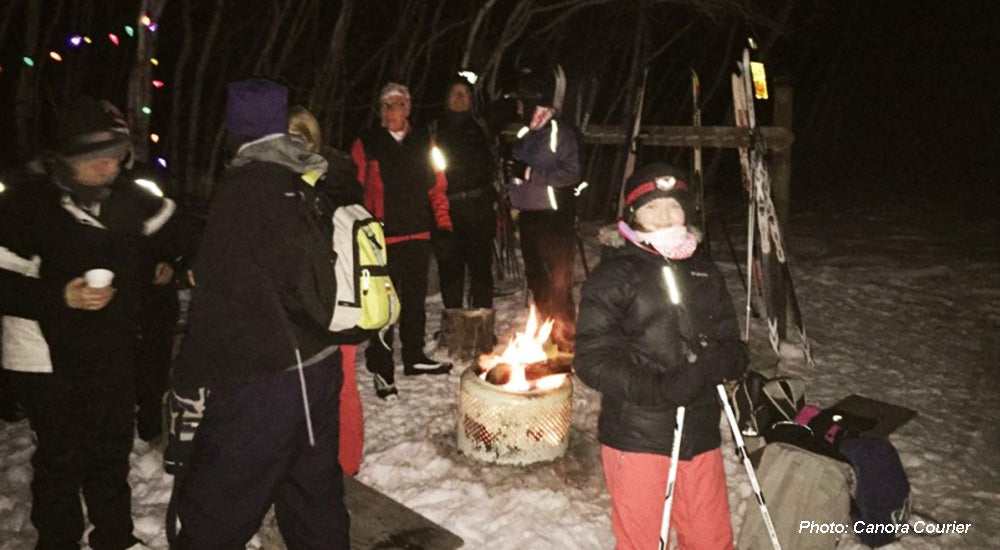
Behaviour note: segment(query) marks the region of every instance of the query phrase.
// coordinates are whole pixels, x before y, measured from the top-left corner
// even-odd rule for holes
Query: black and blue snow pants
[[[204,416],[195,437],[191,456],[178,493],[178,515],[181,525],[176,545],[179,550],[241,550],[259,529],[263,518],[273,502],[279,530],[289,550],[349,549],[349,522],[344,500],[342,471],[338,461],[339,393],[343,378],[338,351],[303,369],[315,443],[310,445],[298,371],[293,369],[236,385],[220,385],[211,387]]]

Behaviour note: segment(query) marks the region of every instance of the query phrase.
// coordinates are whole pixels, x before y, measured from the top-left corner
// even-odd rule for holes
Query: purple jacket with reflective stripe
[[[532,211],[553,209],[547,187],[563,188],[577,185],[580,181],[579,145],[576,131],[570,124],[560,119],[555,119],[539,129],[529,132],[514,144],[512,152],[514,158],[530,166],[530,177],[520,185],[507,184],[512,207],[518,210]]]

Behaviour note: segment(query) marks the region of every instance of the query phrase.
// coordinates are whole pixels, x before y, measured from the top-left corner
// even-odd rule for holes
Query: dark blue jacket
[[[527,211],[553,210],[552,200],[567,200],[566,193],[580,182],[579,140],[575,128],[567,122],[560,119],[553,119],[543,127],[529,132],[512,146],[512,154],[515,159],[525,163],[530,167],[530,176],[520,185],[508,184],[508,191],[512,208]]]

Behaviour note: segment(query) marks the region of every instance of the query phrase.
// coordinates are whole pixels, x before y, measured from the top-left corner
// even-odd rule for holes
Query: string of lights
[[[19,60],[16,56],[6,59],[0,53],[0,79],[13,76],[16,70],[37,70],[42,68],[44,63],[60,64],[72,61],[75,54],[86,48],[92,48],[104,41],[116,48],[122,47],[126,40],[135,40],[139,32],[157,33],[160,25],[145,13],[138,17],[135,25],[127,24],[116,26],[105,32],[101,31],[88,33],[72,32],[58,40],[60,47],[41,48],[35,53],[27,52],[22,54]],[[150,85],[157,90],[165,88],[167,84],[163,79],[155,77],[150,80]],[[160,143],[161,135],[151,130],[147,138],[154,144]],[[167,160],[161,156],[156,156],[154,162],[163,169],[167,167]],[[144,115],[150,116],[153,111],[151,106],[147,104],[139,108]],[[151,57],[148,62],[155,67],[159,66],[159,60],[155,57]],[[17,63],[21,67],[14,67]]]

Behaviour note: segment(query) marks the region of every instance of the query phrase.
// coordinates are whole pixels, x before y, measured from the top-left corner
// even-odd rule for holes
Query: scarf
[[[676,260],[689,258],[694,252],[698,244],[696,236],[684,226],[674,226],[650,232],[634,231],[640,240],[650,246],[666,258]]]

